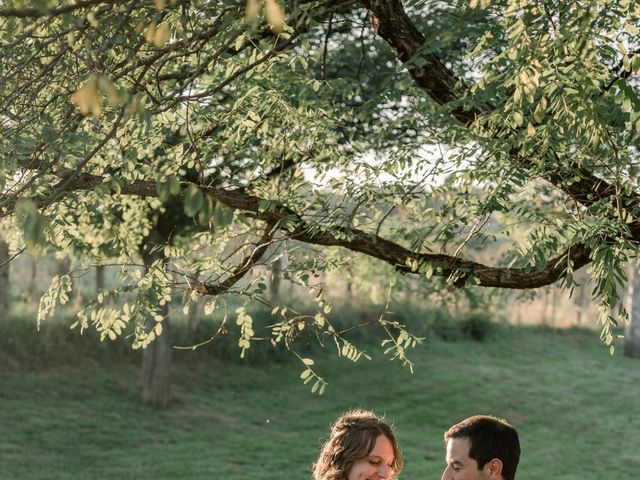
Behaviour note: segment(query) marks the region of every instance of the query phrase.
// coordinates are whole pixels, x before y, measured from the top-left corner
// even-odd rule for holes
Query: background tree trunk
[[[160,307],[160,312],[164,317],[162,335],[158,336],[153,342],[144,349],[140,384],[142,401],[146,404],[158,407],[164,407],[168,406],[171,396],[171,342],[169,314],[169,305],[166,303]],[[148,317],[146,326],[148,331],[156,325],[156,321],[152,318]]]
[[[281,283],[281,274],[283,267],[282,257],[278,257],[272,264],[272,272],[270,278],[270,297],[272,305],[280,305],[281,301],[280,287]]]
[[[146,404],[158,407],[167,407],[170,401],[170,393],[171,381],[170,377],[171,357],[171,334],[169,314],[169,303],[160,306],[159,312],[164,318],[162,335],[159,336],[144,349],[140,382],[141,400]],[[163,248],[153,250],[157,245],[166,243],[158,228],[154,228],[146,239],[141,251],[143,260],[147,270],[157,259],[162,259],[166,265],[167,260],[164,256]],[[156,326],[156,321],[149,315],[146,320],[146,327],[147,333]]]
[[[4,313],[9,309],[10,294],[10,277],[9,248],[7,244],[1,236],[0,238],[0,307]]]
[[[71,260],[66,256],[56,260],[56,274],[60,276],[64,275],[69,274],[70,269],[71,265]]]
[[[203,302],[200,296],[190,307],[187,319],[188,328],[191,330],[196,330],[200,322],[202,306]]]
[[[30,272],[29,283],[27,288],[28,294],[28,298],[33,302],[37,303],[39,299],[40,292],[38,291],[37,280],[37,262],[31,254],[30,257]]]
[[[574,302],[576,314],[576,326],[582,326],[584,320],[583,316],[585,308],[588,303],[588,293],[586,283],[586,278],[581,278],[580,284],[576,289],[574,295]]]
[[[105,287],[105,267],[101,265],[99,265],[95,267],[95,283],[96,295],[101,289],[102,291]]]
[[[626,328],[625,339],[624,355],[629,357],[640,358],[640,271],[637,265],[633,265],[633,269],[628,290],[630,310],[629,312],[630,320]]]

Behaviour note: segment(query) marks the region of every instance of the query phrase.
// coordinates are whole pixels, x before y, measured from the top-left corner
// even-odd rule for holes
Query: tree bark
[[[624,354],[626,356],[634,358],[640,358],[640,270],[637,265],[633,265],[633,271],[628,292],[630,300],[630,321],[626,328]]]
[[[171,332],[169,314],[169,304],[160,305],[160,314],[165,318],[162,322],[163,328],[162,334],[158,336],[144,349],[140,381],[140,392],[143,403],[157,407],[165,407],[169,405],[171,394],[171,378],[170,374],[171,360]],[[167,260],[162,248],[153,250],[158,244],[164,244],[165,240],[157,228],[154,228],[146,239],[141,251],[144,264],[147,269],[157,260],[162,259],[165,264]],[[147,332],[154,328],[157,322],[149,315],[146,320],[145,328]]]
[[[0,308],[5,312],[9,309],[10,293],[10,274],[9,251],[8,245],[1,236],[0,239]]]

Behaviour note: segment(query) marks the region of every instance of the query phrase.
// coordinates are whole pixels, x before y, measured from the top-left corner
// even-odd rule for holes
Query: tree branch
[[[272,238],[275,231],[272,224],[268,223],[265,229],[262,237],[254,250],[250,254],[231,274],[231,275],[221,282],[216,284],[211,284],[203,283],[198,285],[198,290],[201,294],[214,295],[219,295],[226,292],[249,272],[254,265],[259,261],[264,254],[271,243]]]
[[[398,59],[406,65],[415,83],[440,105],[461,100],[464,92],[456,90],[457,79],[453,74],[435,54],[423,53],[426,40],[424,36],[415,26],[404,10],[401,0],[359,0],[374,16],[373,24],[377,32],[387,43],[395,53]],[[570,167],[571,174],[570,178],[558,171],[550,173],[546,178],[552,184],[563,191],[581,205],[588,207],[599,201],[611,199],[620,193],[614,186],[580,165],[573,163]],[[473,123],[479,114],[492,111],[492,106],[482,106],[482,108],[472,107],[468,109],[457,107],[451,113],[459,121],[465,125]],[[626,210],[632,211],[640,201],[637,196],[619,196]],[[531,167],[531,161],[521,155],[519,151],[513,150],[510,154],[526,167]],[[640,220],[636,220],[631,226],[633,240],[640,240]],[[418,56],[425,61],[423,66],[416,66],[415,60]]]
[[[73,12],[82,9],[102,4],[115,4],[115,0],[85,0],[51,9],[25,8],[9,8],[0,10],[0,18],[4,17],[5,18],[30,18],[53,17]]]
[[[472,276],[478,286],[518,289],[537,288],[551,284],[563,277],[569,266],[575,271],[591,262],[590,249],[583,244],[572,245],[541,267],[510,268],[489,266],[473,261],[445,254],[417,253],[377,235],[346,226],[324,231],[319,225],[312,225],[291,209],[282,205],[270,211],[261,208],[262,199],[239,190],[228,190],[216,187],[201,187],[202,191],[230,208],[250,213],[253,218],[266,222],[268,226],[265,235],[278,229],[284,232],[289,238],[305,243],[326,246],[336,246],[373,257],[392,265],[397,270],[404,273],[425,274],[428,270],[432,275],[448,278],[454,286],[464,286]],[[269,242],[264,240],[259,248],[226,280],[216,286],[207,287],[207,293],[216,294],[231,286],[246,274],[264,252]],[[121,186],[121,194],[149,197],[157,196],[156,186],[153,182],[135,181]],[[66,191],[85,190],[105,183],[102,178],[86,174],[77,176],[65,185]],[[47,205],[47,197],[35,199],[38,206]],[[5,216],[11,213],[4,211],[0,216]],[[15,199],[6,205],[15,205]],[[184,196],[185,187],[178,197]],[[56,198],[61,194],[57,191]]]
[[[633,68],[629,68],[627,71],[624,67],[624,59],[622,59],[615,68],[616,72],[612,74],[612,78],[608,84],[603,89],[605,92],[610,90],[615,83],[619,80],[627,79],[629,77],[633,74]],[[636,49],[636,50],[629,52],[628,57],[629,58],[634,55],[640,55],[640,49]]]
[[[445,65],[436,54],[424,53],[426,41],[425,37],[415,26],[405,12],[400,0],[361,0],[362,4],[372,13],[372,24],[378,35],[385,40],[400,61],[406,65],[412,77],[419,87],[426,91],[433,100],[442,105],[459,100],[462,92],[456,89],[457,78]],[[469,109],[458,107],[450,112],[457,120],[466,125],[472,124],[483,111],[476,107]],[[425,63],[419,67],[414,61],[420,57]]]

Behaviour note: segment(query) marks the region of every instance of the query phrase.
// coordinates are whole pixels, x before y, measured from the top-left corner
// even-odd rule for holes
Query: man
[[[472,416],[453,426],[444,435],[444,441],[446,445],[446,460],[447,466],[442,475],[442,480],[514,480],[520,454],[520,447],[517,431],[505,421],[491,416]]]

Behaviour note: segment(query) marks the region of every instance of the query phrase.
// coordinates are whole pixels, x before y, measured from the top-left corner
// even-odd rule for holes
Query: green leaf
[[[184,206],[184,211],[186,215],[191,217],[195,216],[202,207],[204,202],[204,196],[201,190],[191,183],[187,188],[185,193]]]
[[[181,191],[181,187],[180,183],[178,179],[175,175],[171,175],[167,180],[167,181],[169,188],[169,193],[174,196],[178,195]]]
[[[637,25],[633,24],[634,23],[626,22],[624,26],[625,30],[632,35],[636,36],[640,34],[640,30]]]
[[[520,112],[516,111],[515,110],[512,114],[513,125],[514,124],[516,128],[522,125],[524,121],[524,117],[523,116]]]
[[[421,67],[427,64],[427,60],[423,57],[421,56],[417,56],[419,57],[416,57],[413,63],[418,67]]]
[[[246,38],[244,34],[238,36],[235,42],[234,47],[236,51],[240,51],[244,44]]]
[[[214,225],[218,228],[223,228],[227,226],[232,222],[233,218],[233,211],[229,208],[222,204],[217,202],[214,208],[213,221]]]
[[[314,383],[314,384],[311,391],[312,393],[316,393],[318,390],[321,384],[321,381],[319,380]]]
[[[156,189],[158,194],[158,198],[161,202],[165,203],[170,197],[170,193],[168,183],[166,182],[163,183],[159,182],[156,185]]]
[[[198,214],[198,223],[203,226],[209,225],[209,221],[214,213],[215,209],[213,202],[211,198],[207,196]]]
[[[44,216],[38,210],[34,202],[27,199],[21,199],[17,202],[15,211],[18,222],[21,227],[26,245],[30,250],[42,245],[45,243],[44,234],[46,223]]]

